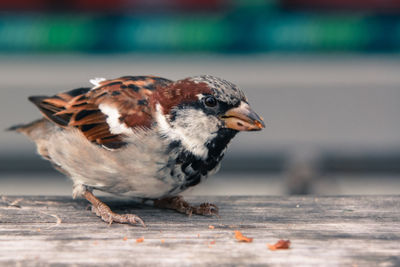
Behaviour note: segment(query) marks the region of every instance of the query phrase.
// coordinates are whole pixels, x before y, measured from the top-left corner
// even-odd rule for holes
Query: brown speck
[[[137,243],[142,243],[144,241],[144,237],[142,237],[137,239],[136,240]]]
[[[238,242],[244,242],[249,243],[253,241],[253,238],[250,238],[243,235],[240,231],[236,230],[235,233],[235,238],[236,238]]]
[[[197,234],[197,237],[200,238],[200,234]]]
[[[38,227],[37,232],[41,232],[41,229],[39,228]]]
[[[291,244],[290,240],[280,240],[273,245],[267,244],[268,248],[273,251],[280,249],[288,249],[290,248],[290,244]]]

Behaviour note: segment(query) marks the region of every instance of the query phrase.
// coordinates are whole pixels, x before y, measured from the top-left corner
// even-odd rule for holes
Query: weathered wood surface
[[[188,217],[168,210],[160,210],[150,206],[109,199],[104,199],[117,212],[134,212],[145,220],[148,228],[114,224],[109,226],[85,208],[87,204],[82,200],[75,201],[64,197],[3,197],[0,201],[0,265],[22,266],[41,265],[67,265],[98,266],[111,264],[116,266],[137,265],[177,266],[182,265],[228,265],[311,266],[400,266],[400,196],[335,197],[210,197],[206,200],[219,205],[221,218],[210,218],[197,216]],[[266,243],[274,243],[280,239],[290,239],[292,245],[290,250],[270,251],[267,247]],[[235,240],[233,231],[237,229],[255,240],[251,243],[239,243]],[[191,202],[199,202],[206,199],[190,198]],[[136,238],[144,237],[143,243],[137,243]]]

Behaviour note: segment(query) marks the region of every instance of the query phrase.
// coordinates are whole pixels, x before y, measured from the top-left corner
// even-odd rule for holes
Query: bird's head
[[[224,135],[228,138],[227,142],[239,131],[258,131],[265,127],[263,119],[254,112],[250,107],[247,99],[242,91],[235,85],[223,79],[207,75],[202,75],[177,81],[169,86],[157,91],[155,96],[156,120],[160,130],[167,138],[181,142],[189,151],[198,156],[203,157],[207,156],[207,145],[214,139]]]

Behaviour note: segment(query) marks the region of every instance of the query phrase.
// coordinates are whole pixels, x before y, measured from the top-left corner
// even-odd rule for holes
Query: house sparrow
[[[118,214],[111,211],[109,207],[93,195],[93,189],[99,190],[122,196],[153,200],[156,206],[171,209],[188,214],[211,215],[219,213],[217,208],[214,204],[205,203],[198,206],[191,206],[177,194],[198,184],[209,175],[217,171],[226,149],[232,138],[240,131],[257,131],[265,127],[262,119],[251,109],[243,92],[235,85],[225,80],[207,75],[203,75],[175,81],[153,76],[127,76],[110,80],[99,78],[91,80],[95,87],[76,89],[49,97],[45,96],[33,96],[29,98],[40,110],[44,118],[25,125],[20,125],[10,128],[26,135],[36,143],[38,152],[44,158],[50,161],[54,167],[68,176],[73,180],[73,197],[85,197],[92,205],[92,210],[107,223],[115,222],[135,224],[144,222],[136,214]]]

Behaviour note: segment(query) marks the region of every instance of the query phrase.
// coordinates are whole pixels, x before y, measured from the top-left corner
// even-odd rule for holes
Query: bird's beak
[[[239,107],[234,108],[230,109],[224,114],[220,117],[225,123],[225,127],[240,131],[256,131],[260,130],[265,127],[265,125],[262,118],[253,111],[248,104],[242,101]]]

